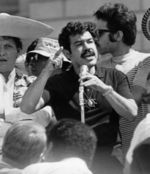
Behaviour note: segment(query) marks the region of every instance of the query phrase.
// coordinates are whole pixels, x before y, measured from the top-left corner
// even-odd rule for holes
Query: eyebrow
[[[73,43],[74,45],[85,41],[94,40],[92,37],[90,38],[89,38],[81,40],[76,41]]]

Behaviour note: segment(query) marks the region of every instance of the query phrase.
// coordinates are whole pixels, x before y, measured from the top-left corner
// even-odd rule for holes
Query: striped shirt
[[[143,63],[142,63],[146,58],[150,56],[150,54],[146,53],[143,53],[130,49],[129,53],[126,54],[121,56],[115,57],[109,56],[109,58],[104,57],[106,58],[104,60],[103,57],[100,63],[100,66],[105,67],[112,67],[122,72],[127,75],[131,89],[132,89],[135,84],[134,85],[134,80],[138,71],[143,67]],[[120,118],[120,129],[122,145],[122,151],[124,155],[125,155],[129,147],[135,128],[140,121],[144,118],[148,111],[147,108],[148,108],[147,104],[141,103],[138,109],[138,114],[136,118],[132,121],[130,121],[126,119],[123,117]],[[150,65],[150,60],[149,63]]]

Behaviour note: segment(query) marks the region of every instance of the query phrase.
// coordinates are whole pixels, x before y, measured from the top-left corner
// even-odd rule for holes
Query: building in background
[[[47,24],[49,24],[55,28],[55,30],[51,35],[52,37],[57,38],[57,36],[60,31],[60,30],[68,21],[73,20],[83,20],[81,21],[93,20],[92,15],[97,8],[104,3],[109,1],[114,2],[121,2],[125,4],[136,12],[138,21],[137,24],[138,33],[136,42],[134,46],[137,49],[146,52],[150,52],[150,46],[149,42],[144,36],[141,30],[141,20],[145,12],[150,6],[150,1],[148,0],[0,0],[0,12],[5,12],[10,14],[23,16],[38,20]]]

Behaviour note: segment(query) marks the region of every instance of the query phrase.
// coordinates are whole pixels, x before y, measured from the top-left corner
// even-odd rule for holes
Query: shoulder
[[[50,163],[40,163],[34,164],[29,166],[24,169],[22,174],[44,174],[42,173],[47,174],[51,173],[56,174],[63,174],[61,173],[70,174],[79,174],[77,173],[84,174],[92,174],[90,170],[88,168],[85,162],[82,160],[78,158],[70,158],[62,161]]]
[[[97,70],[97,71],[99,75],[102,74],[105,76],[121,77],[126,77],[126,75],[122,72],[114,68],[109,67],[111,68],[107,67],[99,67]]]

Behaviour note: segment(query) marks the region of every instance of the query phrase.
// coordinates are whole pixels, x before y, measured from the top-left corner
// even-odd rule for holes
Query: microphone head
[[[86,65],[82,65],[80,68],[80,75],[79,73],[80,77],[84,75],[88,72],[88,66]]]

